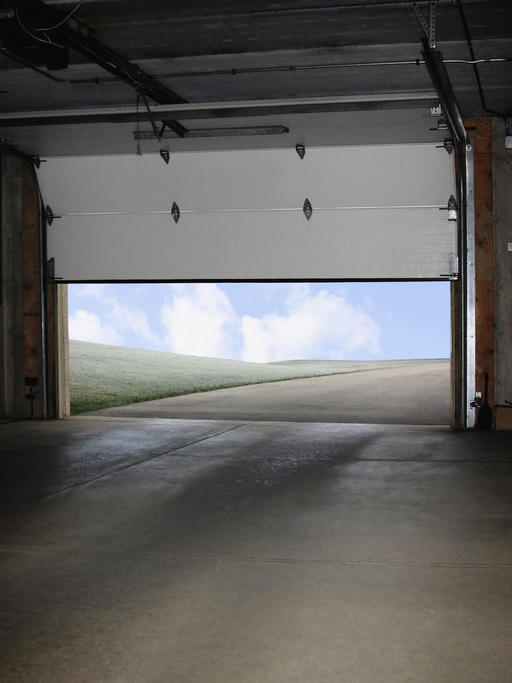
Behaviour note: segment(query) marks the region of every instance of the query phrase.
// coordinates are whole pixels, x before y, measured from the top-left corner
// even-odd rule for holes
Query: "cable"
[[[32,38],[39,42],[46,44],[46,45],[51,44],[48,40],[44,40],[34,35],[29,31],[28,30],[21,21],[18,10],[19,6],[19,4],[17,4],[15,8],[16,20],[17,18],[18,23],[23,30],[28,35]]]
[[[233,68],[198,72],[200,71],[168,73],[155,75],[155,78],[163,79],[213,76],[254,74],[259,73],[286,72],[328,69],[347,68],[379,67],[388,66],[418,66],[426,63],[421,59],[410,60],[377,62],[339,63],[304,65],[293,65],[269,67],[244,68],[238,69]],[[512,58],[488,58],[477,60],[449,59],[442,60],[444,63],[463,64],[485,63],[512,62]]]
[[[498,116],[504,120],[506,129],[506,136],[509,136],[509,127],[508,120],[505,114],[492,110],[487,107],[477,64],[480,63],[475,56],[467,22],[466,19],[461,0],[457,0],[457,3],[468,47],[472,60],[473,68],[478,88],[483,109],[488,113]]]
[[[138,156],[141,156],[141,152],[139,134],[139,110],[140,94],[141,93],[137,92],[136,105],[136,112],[137,134],[137,152],[136,152]]]
[[[53,30],[57,28],[66,22],[72,17],[82,4],[85,0],[79,0],[78,4],[75,7],[68,15],[57,24],[55,26],[46,28],[43,28],[35,29],[39,32],[49,31]]]
[[[234,76],[250,74],[331,69],[351,68],[409,66],[419,66],[425,63],[422,59],[411,60],[374,62],[314,64],[310,65],[292,65],[269,67],[243,68],[239,69],[234,68],[205,71],[195,71],[158,74],[153,77],[156,79],[191,78],[196,77],[209,77],[230,75]],[[39,73],[57,82],[80,85],[93,83],[97,84],[117,81],[117,77],[99,77],[79,79],[64,79],[56,77],[32,65],[27,61],[13,55],[4,48],[0,48],[6,55]],[[454,59],[443,59],[444,64],[456,64],[473,65],[483,63],[497,63],[512,62],[512,58],[484,58],[476,60]]]
[[[27,29],[21,21],[19,14],[18,7],[19,9],[19,2],[15,9],[16,18],[20,27],[33,39],[46,45],[50,45],[61,49],[65,49],[65,46],[61,45],[57,43],[53,43],[46,35],[47,40],[44,40],[33,34]]]
[[[472,65],[480,64],[481,63],[512,62],[512,58],[482,58],[477,60],[452,59],[443,59],[443,63],[458,64],[458,63]]]

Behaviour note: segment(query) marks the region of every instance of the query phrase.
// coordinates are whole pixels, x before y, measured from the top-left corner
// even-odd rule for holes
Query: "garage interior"
[[[512,7],[508,0],[439,0],[432,2],[218,2],[193,1],[181,8],[159,0],[86,0],[80,3],[12,0],[0,7],[1,300],[0,305],[0,383],[3,601],[0,678],[6,681],[508,681],[510,677],[511,538],[512,318],[511,113]],[[453,168],[453,197],[383,207],[388,210],[425,208],[437,214],[426,225],[453,223],[454,246],[444,248],[447,269],[382,274],[378,258],[361,279],[450,279],[452,313],[451,426],[332,424],[315,417],[307,422],[69,416],[66,286],[73,281],[216,281],[224,279],[184,248],[188,258],[163,260],[160,271],[122,274],[127,255],[121,249],[120,271],[109,270],[115,258],[85,242],[93,231],[84,214],[112,214],[117,207],[78,207],[90,184],[82,168],[117,162],[109,172],[112,186],[127,173],[148,197],[187,160],[289,155],[296,167],[337,149],[345,154],[404,146],[433,149]],[[317,241],[312,226],[355,207],[316,203],[309,194],[298,202],[236,208],[300,220],[292,261],[261,257],[259,273],[227,272],[232,280],[354,280],[350,258],[331,259],[338,270],[317,268],[307,272]],[[193,213],[169,191],[166,207],[127,208],[126,225],[138,211],[158,212],[186,240]],[[490,429],[477,429],[486,374],[489,379]],[[357,208],[370,206],[380,186],[377,174]],[[183,179],[183,194],[202,168],[199,161]],[[429,238],[416,252],[431,255],[440,244]],[[399,179],[400,164],[388,164],[379,171]],[[215,208],[219,226],[229,225],[224,205]],[[96,233],[103,235],[116,220],[106,217]],[[264,170],[249,193],[256,196],[264,182]],[[73,268],[61,271],[67,253]]]

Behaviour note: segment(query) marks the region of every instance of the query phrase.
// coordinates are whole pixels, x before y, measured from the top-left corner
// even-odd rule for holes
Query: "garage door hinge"
[[[176,202],[173,202],[171,210],[171,214],[173,218],[175,223],[177,224],[180,218],[180,211],[179,207]]]
[[[439,275],[442,277],[447,277],[451,280],[456,281],[459,279],[459,258],[453,253],[449,253],[449,273]]]
[[[305,216],[308,221],[312,218],[313,208],[308,198],[306,198],[303,205],[303,212]]]
[[[54,280],[55,278],[55,259],[52,257],[46,261],[45,275],[47,280]]]

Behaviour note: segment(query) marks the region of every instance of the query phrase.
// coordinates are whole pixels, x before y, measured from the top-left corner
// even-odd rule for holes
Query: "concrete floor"
[[[210,683],[374,683],[412,681],[459,683],[511,681],[512,550],[511,545],[512,434],[501,432],[452,433],[447,427],[349,424],[79,417],[45,423],[30,421],[0,426],[3,451],[1,460],[1,593],[0,678],[1,682]]]

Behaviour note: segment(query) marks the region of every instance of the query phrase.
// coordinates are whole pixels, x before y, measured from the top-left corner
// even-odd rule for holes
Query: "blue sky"
[[[258,362],[298,359],[374,360],[420,358],[448,358],[450,354],[450,323],[449,282],[394,282],[390,283],[317,283],[312,284],[272,283],[180,284],[69,284],[69,327],[71,339],[129,347]]]

